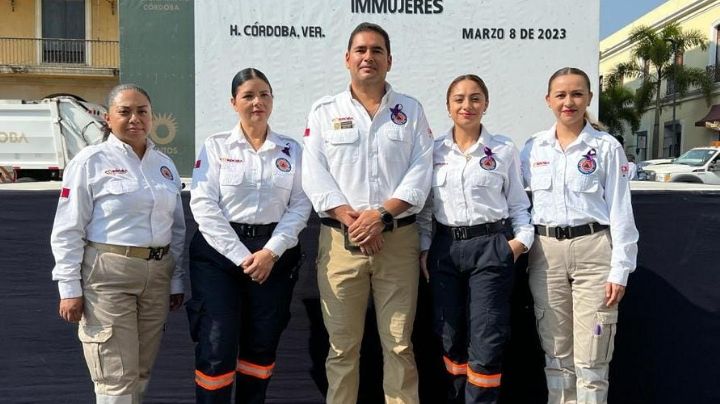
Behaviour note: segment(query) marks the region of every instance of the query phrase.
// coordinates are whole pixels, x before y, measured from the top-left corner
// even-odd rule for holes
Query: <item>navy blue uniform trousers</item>
[[[428,266],[434,309],[435,332],[441,337],[446,368],[450,379],[447,397],[447,403],[496,403],[499,396],[503,350],[510,334],[510,296],[512,291],[514,272],[514,258],[508,242],[509,234],[499,233],[480,236],[467,240],[453,240],[449,234],[436,231],[428,256]]]
[[[301,252],[299,246],[287,250],[274,265],[270,275],[262,285],[251,280],[242,270],[210,246],[199,231],[194,234],[190,247],[190,273],[192,296],[187,305],[191,336],[195,344],[196,403],[231,403],[233,383],[235,387],[235,403],[252,404],[264,403],[266,391],[274,365],[276,351],[281,333],[287,326],[290,316],[289,311],[293,288],[297,279],[297,271],[301,262]],[[250,238],[239,235],[244,245],[252,252],[262,249],[270,236]]]

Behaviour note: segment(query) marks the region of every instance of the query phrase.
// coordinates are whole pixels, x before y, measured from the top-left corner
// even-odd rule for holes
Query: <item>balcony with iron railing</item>
[[[87,75],[116,75],[119,65],[119,41],[67,39],[35,38],[22,38],[0,37],[0,73],[59,73]]]

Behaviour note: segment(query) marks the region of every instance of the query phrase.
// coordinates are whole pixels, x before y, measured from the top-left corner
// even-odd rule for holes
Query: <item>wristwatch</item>
[[[394,219],[391,213],[390,213],[382,206],[381,206],[376,210],[381,214],[380,218],[382,223],[386,226],[388,226],[392,227],[394,223]]]
[[[273,262],[277,262],[278,261],[280,257],[275,253],[272,250],[268,249],[267,249],[269,252],[271,256]]]

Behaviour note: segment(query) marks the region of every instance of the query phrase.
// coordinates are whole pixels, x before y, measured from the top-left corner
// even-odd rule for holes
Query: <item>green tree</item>
[[[623,143],[622,139],[625,125],[631,128],[633,133],[639,129],[641,112],[636,108],[636,102],[635,95],[632,90],[628,89],[617,83],[613,83],[602,90],[599,97],[599,120],[607,127],[607,131]]]
[[[677,23],[671,23],[658,30],[645,26],[639,26],[632,30],[628,39],[633,45],[631,52],[634,60],[629,62],[619,64],[611,74],[609,80],[611,86],[621,83],[623,78],[636,78],[641,80],[640,86],[636,92],[636,104],[643,112],[648,109],[652,102],[655,106],[651,156],[655,158],[659,158],[659,138],[663,96],[661,92],[661,85],[664,79],[673,83],[676,92],[684,96],[690,87],[699,87],[709,103],[713,86],[713,82],[704,69],[689,67],[675,63],[676,56],[682,54],[689,49],[698,47],[703,51],[707,49],[707,41],[704,34],[698,30],[683,31]],[[643,61],[643,65],[638,65],[637,60]]]

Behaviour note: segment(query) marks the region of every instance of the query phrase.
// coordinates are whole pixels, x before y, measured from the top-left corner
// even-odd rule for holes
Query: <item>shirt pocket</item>
[[[115,195],[120,195],[129,193],[137,191],[139,189],[139,185],[137,181],[131,180],[112,180],[107,183],[106,188],[108,193]]]
[[[158,199],[158,205],[166,209],[170,217],[172,217],[177,201],[177,197],[180,191],[173,182],[169,184],[159,184],[156,188],[156,196]]]
[[[575,175],[569,178],[568,184],[568,188],[572,191],[579,193],[594,193],[598,191],[599,185],[599,180],[597,175],[591,174],[587,175],[583,174],[578,174],[580,175]]]
[[[350,129],[328,130],[323,132],[323,136],[326,146],[326,153],[328,161],[331,166],[352,164],[357,162],[359,158],[360,142],[359,140],[360,136],[357,128]]]
[[[411,135],[405,127],[392,126],[383,128],[379,135],[380,137],[380,153],[385,161],[408,162],[410,159],[412,144],[411,139]]]
[[[494,206],[497,202],[498,197],[503,195],[502,193],[503,179],[499,174],[478,168],[477,170],[473,170],[468,176],[467,181],[473,201],[482,206]]]
[[[433,170],[432,187],[442,187],[446,185],[447,181],[447,166],[440,166]]]
[[[293,185],[294,178],[293,171],[288,173],[275,173],[272,178],[273,186],[285,190],[291,190]]]
[[[244,164],[239,164],[235,163],[231,165],[221,165],[219,175],[219,184],[222,186],[234,186],[239,185],[243,182],[245,170]]]

